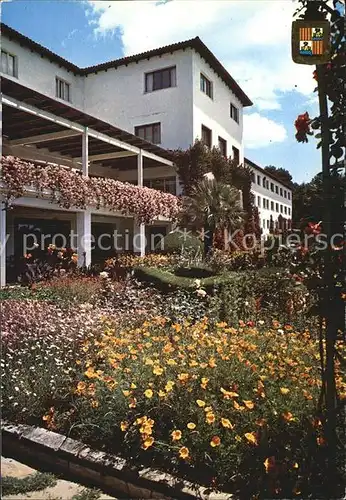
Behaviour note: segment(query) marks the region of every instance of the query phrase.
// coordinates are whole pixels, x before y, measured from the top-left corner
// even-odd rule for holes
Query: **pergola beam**
[[[80,135],[80,132],[73,130],[64,130],[62,131],[36,135],[29,137],[18,139],[10,140],[9,144],[13,146],[26,145],[62,139]]]
[[[22,102],[6,95],[2,94],[2,104],[4,104],[39,117],[65,127],[69,129],[84,133],[85,127],[69,120],[55,115],[49,112],[43,111],[36,107]],[[99,140],[125,150],[130,151],[137,155],[139,155],[141,148],[136,147],[122,141],[106,135],[91,128],[88,128],[88,136]],[[143,156],[158,162],[169,166],[173,166],[173,162],[143,149],[142,148]]]
[[[123,158],[127,157],[138,156],[134,153],[129,151],[124,151],[122,152],[113,152],[94,155],[89,155],[89,161],[93,162],[94,161],[100,161],[110,159]],[[79,161],[81,160],[81,158],[77,157],[73,159]]]

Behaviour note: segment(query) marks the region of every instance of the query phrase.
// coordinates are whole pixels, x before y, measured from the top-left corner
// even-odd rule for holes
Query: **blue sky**
[[[270,164],[288,169],[297,182],[309,181],[320,169],[321,162],[320,153],[313,138],[306,144],[298,144],[295,139],[294,121],[298,114],[308,111],[312,117],[318,113],[317,96],[313,92],[315,81],[311,78],[314,67],[294,64],[291,60],[290,51],[291,22],[295,4],[289,0],[266,1],[262,0],[214,0],[186,1],[170,0],[166,2],[145,1],[107,2],[81,1],[16,0],[2,3],[2,21],[79,66],[88,66],[190,38],[198,35],[214,53],[251,98],[255,105],[246,109],[244,121],[244,139],[246,156],[263,166]]]

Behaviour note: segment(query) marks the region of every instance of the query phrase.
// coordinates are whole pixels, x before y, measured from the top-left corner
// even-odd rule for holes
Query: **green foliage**
[[[172,253],[193,252],[197,254],[202,252],[203,248],[203,244],[201,240],[196,236],[188,232],[178,231],[180,230],[171,232],[163,238],[162,242],[159,242],[156,246],[155,250],[160,252],[164,254],[168,253]]]
[[[14,495],[22,495],[31,492],[40,491],[45,489],[56,485],[57,480],[52,474],[36,472],[35,474],[32,474],[22,478],[7,476],[1,478],[1,487],[3,496]]]
[[[94,489],[84,488],[81,492],[77,494],[72,497],[72,500],[97,500],[101,498],[102,493],[100,490]]]
[[[271,174],[275,177],[280,181],[287,185],[292,186],[293,182],[292,181],[292,176],[288,170],[281,167],[277,167],[270,165],[265,167],[264,166],[264,170]]]

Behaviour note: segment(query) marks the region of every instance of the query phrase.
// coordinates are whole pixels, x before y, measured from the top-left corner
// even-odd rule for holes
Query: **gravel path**
[[[74,496],[83,492],[86,492],[87,488],[78,484],[68,481],[58,479],[56,485],[43,490],[24,494],[19,494],[6,496],[2,496],[3,500],[25,500],[29,499],[34,500],[72,500]],[[1,477],[5,477],[8,476],[18,478],[23,478],[38,471],[29,467],[12,459],[1,457]],[[98,499],[99,500],[116,500],[115,498],[102,493]]]

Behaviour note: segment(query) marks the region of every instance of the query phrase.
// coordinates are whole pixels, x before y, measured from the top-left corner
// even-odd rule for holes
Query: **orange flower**
[[[224,396],[224,399],[228,399],[237,397],[240,395],[235,392],[229,391],[228,391],[221,387],[221,389],[220,389]]]
[[[179,454],[180,458],[187,459],[189,456],[189,449],[186,447],[181,447],[179,451]]]
[[[231,424],[230,420],[226,418],[222,418],[221,421],[221,423],[223,427],[233,429],[234,427],[235,426]]]
[[[178,374],[178,378],[180,382],[184,383],[185,382],[189,379],[189,374],[187,373],[180,373],[182,374]]]
[[[297,420],[293,416],[291,412],[285,411],[287,412],[282,413],[282,415],[285,421],[289,422]]]
[[[218,447],[221,443],[221,441],[219,437],[217,436],[213,436],[213,437],[210,442],[210,446],[213,447]]]
[[[246,408],[251,410],[252,409],[254,408],[254,403],[251,401],[247,400],[243,400],[243,402]]]
[[[207,385],[209,381],[209,378],[203,377],[201,379],[201,385],[200,383],[201,388],[206,389]]]
[[[171,434],[172,440],[175,441],[180,440],[182,436],[182,434],[180,430],[174,430]]]
[[[265,459],[264,464],[266,472],[267,473],[272,469],[275,467],[275,456],[272,456]]]
[[[206,421],[209,425],[215,422],[215,417],[214,413],[210,412],[209,411],[206,415]]]
[[[251,432],[253,433],[245,433],[245,438],[251,443],[255,445],[258,445],[257,436],[255,432]]]
[[[146,450],[153,445],[154,441],[154,438],[151,436],[150,436],[146,438],[143,443],[142,446],[143,449]]]
[[[120,424],[120,427],[123,432],[124,432],[128,429],[129,425],[128,422],[124,421],[123,420]]]

